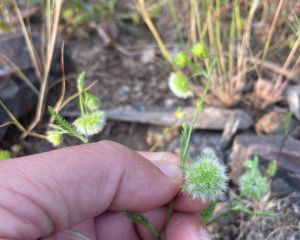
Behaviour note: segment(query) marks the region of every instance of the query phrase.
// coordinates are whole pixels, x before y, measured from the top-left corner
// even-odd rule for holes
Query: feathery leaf
[[[70,135],[77,138],[82,141],[82,142],[87,143],[87,138],[78,133],[69,123],[56,112],[54,108],[49,106],[48,109],[49,113],[54,117],[58,125]]]

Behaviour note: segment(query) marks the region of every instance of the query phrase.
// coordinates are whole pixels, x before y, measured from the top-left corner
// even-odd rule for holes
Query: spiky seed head
[[[0,150],[0,160],[6,160],[11,158],[11,154],[10,151],[6,150]]]
[[[192,48],[192,50],[191,50],[194,55],[198,58],[202,60],[203,59],[207,57],[207,53],[205,45],[201,43],[196,43]]]
[[[221,198],[224,194],[227,189],[227,185],[228,177],[226,173],[226,168],[224,164],[214,157],[209,155],[201,155],[197,160],[191,163],[191,165],[186,168],[185,173],[186,180],[182,186],[182,190],[188,192],[193,199],[210,200],[215,201]]]
[[[250,199],[255,199],[259,200],[267,191],[268,190],[268,186],[267,179],[259,174],[255,174],[248,172],[250,173],[246,173],[241,177],[240,182],[240,189],[241,195]]]
[[[269,186],[268,185],[267,178],[262,176],[259,167],[259,160],[257,156],[254,156],[253,160],[247,160],[245,163],[246,172],[241,176],[240,181],[239,187],[240,189],[241,195],[250,199],[255,199],[259,200],[267,191]]]
[[[79,133],[89,136],[94,135],[102,131],[103,128],[106,122],[106,119],[105,112],[101,111],[94,111],[96,112],[89,113],[82,116],[76,119],[73,123],[73,124]]]
[[[187,79],[183,73],[182,72],[178,72],[174,73],[175,72],[171,73],[168,80],[168,84],[170,89],[177,97],[185,99],[193,96],[193,92],[192,92]]]
[[[47,139],[52,145],[56,147],[60,145],[62,143],[63,139],[63,133],[61,131],[55,130],[49,130],[47,133]]]
[[[85,95],[85,99],[87,108],[91,111],[95,111],[99,109],[101,105],[101,103],[100,99],[96,96],[92,94],[87,92]]]
[[[174,61],[175,65],[181,68],[184,68],[188,63],[189,59],[187,55],[187,54],[182,51],[180,51],[176,56]]]

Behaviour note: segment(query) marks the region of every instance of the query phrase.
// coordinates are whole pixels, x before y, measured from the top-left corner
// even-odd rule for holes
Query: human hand
[[[75,239],[62,232],[68,228],[72,228],[90,239],[117,240],[123,240],[154,239],[142,226],[134,224],[122,214],[126,211],[143,212],[156,229],[161,230],[166,221],[168,209],[166,204],[174,199],[174,212],[162,236],[167,240],[191,240],[210,239],[197,213],[207,207],[207,203],[203,203],[189,199],[184,193],[178,194],[183,180],[183,176],[178,168],[178,159],[175,155],[168,153],[135,152],[119,144],[107,141],[65,148],[40,154],[0,162],[0,239]]]

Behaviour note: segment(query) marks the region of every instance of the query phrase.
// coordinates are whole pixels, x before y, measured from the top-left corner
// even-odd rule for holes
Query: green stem
[[[190,141],[193,129],[200,113],[204,110],[204,105],[205,97],[207,96],[211,83],[211,79],[212,73],[216,65],[216,59],[215,59],[207,74],[205,74],[206,80],[207,78],[207,83],[205,87],[204,91],[200,99],[197,104],[196,111],[193,117],[192,122],[188,130],[188,133],[187,140],[184,145],[183,150],[181,155],[180,153],[180,166],[183,167],[184,167],[184,162],[188,152]]]

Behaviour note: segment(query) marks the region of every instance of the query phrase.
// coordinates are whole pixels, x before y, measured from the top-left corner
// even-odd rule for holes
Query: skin
[[[192,200],[185,194],[180,194],[180,186],[183,181],[183,177],[177,166],[178,158],[170,153],[135,152],[117,143],[109,141],[100,142],[66,148],[44,153],[0,162],[0,239],[20,239],[24,240],[41,239],[76,239],[69,236],[64,231],[69,228],[76,230],[90,239],[116,240],[121,239],[125,240],[154,239],[142,226],[134,224],[122,214],[124,210],[143,212],[156,229],[162,230],[167,218],[167,204],[172,200],[174,204],[174,212],[162,234],[164,240],[202,240],[210,238],[199,216],[199,212],[207,207],[208,203]]]

